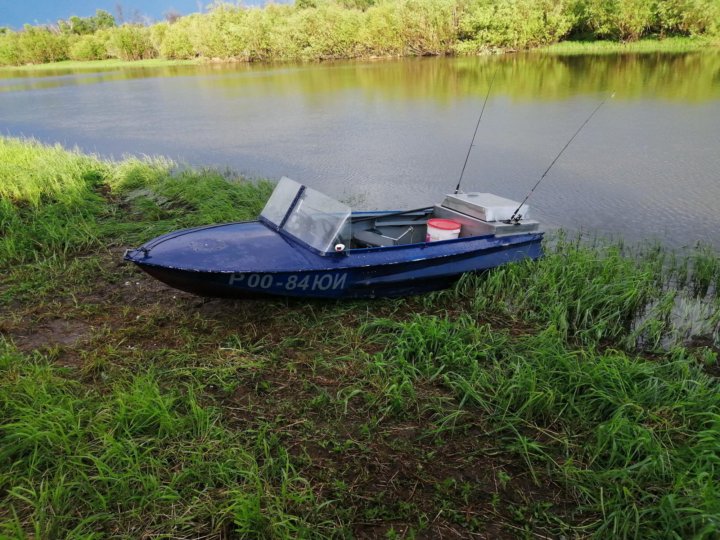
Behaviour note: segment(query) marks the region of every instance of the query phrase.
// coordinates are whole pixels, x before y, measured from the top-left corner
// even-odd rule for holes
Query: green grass
[[[69,60],[39,64],[16,66],[0,66],[0,72],[11,72],[20,71],[25,72],[32,71],[79,70],[98,71],[130,67],[135,68],[148,68],[167,67],[191,65],[196,65],[202,62],[195,60],[184,60],[162,59],[153,59],[131,60],[112,59],[80,61]]]
[[[569,350],[563,337],[554,329],[513,339],[507,333],[478,325],[468,316],[452,319],[417,315],[408,322],[379,321],[372,325],[373,334],[382,327],[386,349],[374,357],[373,365],[383,373],[383,392],[395,409],[404,410],[398,403],[415,398],[413,388],[420,382],[439,382],[452,392],[460,406],[485,415],[502,451],[516,454],[527,466],[535,483],[543,483],[546,475],[565,485],[578,501],[577,517],[591,515],[596,517],[584,526],[599,536],[628,537],[714,536],[720,532],[720,493],[717,486],[716,456],[719,446],[720,388],[685,351],[674,351],[662,362],[649,361],[617,351]],[[440,422],[454,429],[455,414]]]
[[[409,299],[341,303],[203,300],[165,287],[120,261],[123,249],[179,227],[254,217],[272,189],[268,182],[251,182],[227,172],[184,168],[162,158],[112,162],[31,141],[0,138],[0,444],[0,536],[16,538],[193,537],[281,538],[458,536],[527,537],[713,538],[720,534],[718,479],[720,391],[717,381],[720,346],[720,257],[707,246],[676,253],[655,245],[636,248],[558,235],[546,244],[547,257],[537,262],[507,265],[482,276],[466,276],[451,290]]]
[[[258,214],[270,191],[268,182],[255,184],[214,171],[180,169],[173,163],[164,159],[139,160],[131,158],[118,163],[104,162],[76,151],[67,151],[58,146],[50,147],[31,141],[3,138],[0,142],[0,224],[4,233],[0,238],[0,263],[26,262],[51,255],[65,256],[89,249],[135,242],[156,231],[211,222],[250,219]],[[133,219],[142,214],[143,220]]]
[[[719,40],[705,37],[669,37],[664,39],[648,38],[630,42],[622,42],[595,40],[585,41],[564,41],[547,46],[537,48],[532,51],[536,52],[564,55],[600,54],[639,53],[682,53],[693,52],[717,48],[720,44]]]
[[[297,476],[284,449],[256,432],[231,430],[219,424],[219,411],[199,404],[192,384],[173,391],[162,388],[158,375],[152,371],[137,373],[100,391],[73,381],[64,370],[55,368],[45,360],[23,358],[5,345],[0,353],[2,423],[0,427],[2,471],[0,486],[12,511],[0,524],[0,532],[12,536],[32,535],[39,538],[62,537],[100,537],[120,529],[141,536],[165,534],[170,530],[219,530],[225,523],[243,535],[294,536],[306,534],[310,529],[307,520],[314,512],[314,496],[306,483]]]

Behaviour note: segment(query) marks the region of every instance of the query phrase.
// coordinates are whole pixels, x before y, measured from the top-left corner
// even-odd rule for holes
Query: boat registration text
[[[295,274],[287,275],[260,274],[254,273],[246,274],[244,273],[232,273],[229,279],[229,285],[261,289],[282,289],[289,291],[298,289],[303,291],[310,290],[321,290],[319,291],[341,289],[345,288],[347,275],[346,273],[327,273],[296,275]]]

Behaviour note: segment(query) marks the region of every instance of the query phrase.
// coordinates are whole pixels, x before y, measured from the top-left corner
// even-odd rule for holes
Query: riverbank
[[[547,46],[534,48],[529,52],[559,55],[594,55],[630,53],[634,54],[671,53],[678,54],[705,51],[720,50],[720,41],[704,38],[668,38],[666,39],[643,39],[635,42],[623,43],[604,41],[567,41]],[[224,60],[220,59],[209,60],[200,58],[189,60],[155,59],[125,60],[113,59],[82,61],[67,60],[55,62],[17,66],[0,66],[0,73],[12,74],[16,72],[21,73],[64,71],[102,71],[114,69],[141,68],[159,68],[166,67],[235,64],[239,61],[235,59]],[[367,57],[366,60],[391,60],[395,56],[381,57]],[[509,50],[501,54],[512,54],[518,51]]]
[[[705,51],[720,50],[720,40],[702,37],[671,37],[663,39],[641,39],[637,41],[629,42],[599,41],[574,41],[570,40],[557,43],[544,47],[534,48],[532,52],[562,55],[588,55],[611,54],[622,54],[626,53],[639,54],[664,53],[685,53]]]
[[[167,288],[120,261],[123,249],[175,228],[254,217],[262,207],[272,185],[210,170],[179,169],[167,159],[108,161],[27,141],[4,138],[0,140],[0,269],[5,276],[0,289],[0,534],[58,537],[96,533],[137,536],[174,532],[177,536],[245,535],[259,537],[462,535],[477,533],[495,537],[582,535],[651,536],[718,534],[718,492],[713,463],[720,449],[718,367],[720,262],[716,253],[702,247],[680,255],[652,245],[637,249],[556,237],[543,261],[500,268],[486,276],[465,278],[454,290],[409,299],[342,303],[204,300]],[[680,298],[707,306],[701,325],[690,331]]]
[[[622,43],[655,37],[717,40],[720,35],[720,7],[714,3],[662,2],[639,0],[635,3],[528,0],[499,0],[495,2],[447,0],[398,0],[358,2],[309,0],[288,4],[270,4],[263,7],[245,7],[223,3],[213,5],[208,13],[196,13],[149,25],[118,24],[110,13],[100,11],[93,17],[74,17],[55,26],[26,26],[20,31],[0,29],[0,65],[42,64],[66,60],[84,61],[105,59],[136,60],[159,58],[170,60],[230,60],[247,62],[300,61],[386,57],[466,55],[535,49],[574,39],[603,40]]]
[[[101,71],[113,69],[132,68],[152,68],[197,65],[203,63],[198,60],[175,60],[159,59],[155,59],[129,60],[110,59],[83,61],[67,60],[55,62],[39,64],[33,64],[18,66],[0,66],[0,73],[4,72],[8,73],[17,72],[44,72],[60,70],[75,71]]]

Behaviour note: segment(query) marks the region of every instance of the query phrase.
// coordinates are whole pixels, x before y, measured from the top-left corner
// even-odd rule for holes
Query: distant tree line
[[[720,0],[297,0],[294,5],[270,4],[262,8],[215,3],[208,13],[179,16],[175,13],[165,21],[150,25],[128,24],[117,25],[113,15],[101,10],[91,17],[72,17],[53,26],[25,26],[20,32],[0,28],[0,65],[36,64],[64,60],[94,60],[112,58],[131,60],[150,58],[181,59],[199,58],[248,61],[279,60],[310,60],[383,56],[470,54],[491,50],[517,50],[550,44],[567,39],[633,41],[646,36],[720,36]]]

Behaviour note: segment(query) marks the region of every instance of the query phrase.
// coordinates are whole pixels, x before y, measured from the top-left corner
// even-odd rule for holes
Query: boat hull
[[[292,297],[343,299],[394,297],[418,294],[450,287],[463,273],[481,271],[526,259],[536,259],[542,255],[541,233],[494,238],[461,239],[387,248],[353,250],[345,254],[313,258],[302,268],[277,271],[260,268],[216,271],[200,268],[181,268],[156,263],[136,251],[125,256],[150,275],[172,287],[202,296],[243,298]]]

